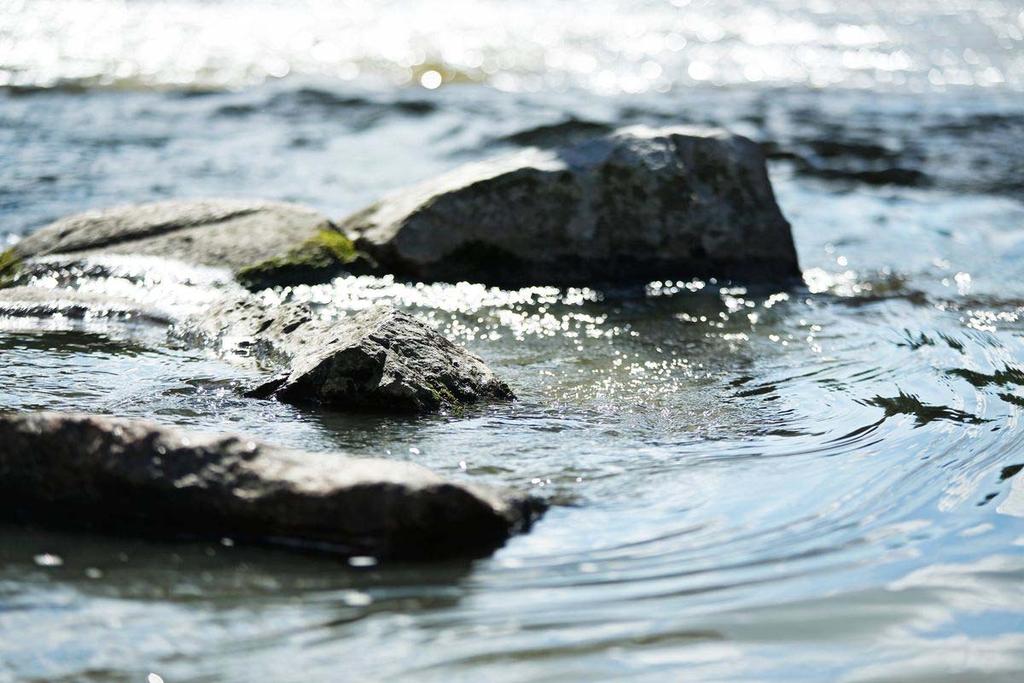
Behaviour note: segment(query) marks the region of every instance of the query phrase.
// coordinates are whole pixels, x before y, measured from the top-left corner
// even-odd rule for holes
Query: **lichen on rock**
[[[162,257],[193,265],[220,268],[236,271],[254,268],[254,264],[263,264],[263,269],[251,270],[250,277],[260,274],[269,278],[272,264],[292,267],[301,261],[310,272],[341,262],[349,262],[354,256],[351,242],[337,231],[329,219],[316,211],[299,205],[275,202],[229,199],[168,201],[116,207],[73,215],[59,220],[24,238],[17,246],[18,255],[25,260],[54,255],[121,255]]]
[[[16,282],[17,276],[21,266],[22,259],[13,247],[0,253],[0,288],[5,288],[11,286]]]
[[[346,271],[351,271],[357,262],[366,257],[358,251],[348,237],[334,229],[322,229],[313,236],[281,255],[272,257],[250,265],[244,266],[235,271],[236,280],[249,290],[256,290],[270,287],[303,284],[319,284],[327,281]]]

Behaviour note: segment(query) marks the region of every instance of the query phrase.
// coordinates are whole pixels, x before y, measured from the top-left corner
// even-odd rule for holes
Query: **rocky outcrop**
[[[279,448],[242,437],[192,434],[142,421],[53,413],[0,414],[0,517],[58,526],[171,538],[230,538],[242,542],[284,545],[343,554],[419,560],[484,555],[499,546],[512,534],[527,529],[543,507],[532,497],[447,481],[423,467],[408,463],[347,457],[334,453],[306,453]]]
[[[175,328],[178,337],[205,346],[213,346],[225,354],[251,358],[264,369],[281,369],[274,379],[248,393],[254,397],[275,397],[288,403],[316,403],[342,409],[390,412],[422,413],[455,408],[485,400],[511,400],[515,395],[482,361],[415,318],[390,306],[378,306],[339,320],[321,320],[305,305],[289,304],[268,308],[251,296],[241,300],[226,300],[210,308],[207,312]]]
[[[221,200],[170,201],[119,207],[70,216],[44,227],[22,240],[0,258],[0,279],[10,278],[18,263],[42,256],[61,254],[66,255],[122,254],[158,256],[191,264],[226,268],[234,272],[244,285],[254,288],[279,284],[327,282],[359,258],[351,242],[325,217],[310,209],[292,204],[225,199]]]
[[[529,149],[513,155],[466,166],[393,195],[348,218],[340,227],[386,271],[425,281],[474,281],[505,286],[620,284],[711,276],[780,283],[800,276],[790,227],[775,200],[760,147],[749,139],[715,129],[634,127],[572,146],[549,150]]]

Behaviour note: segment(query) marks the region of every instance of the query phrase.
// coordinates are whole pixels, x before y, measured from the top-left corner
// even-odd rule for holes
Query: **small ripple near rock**
[[[489,400],[513,400],[513,391],[478,358],[409,314],[381,305],[339,320],[321,320],[306,304],[287,304],[266,308],[254,296],[239,300],[226,300],[177,327],[172,333],[180,339],[200,345],[215,347],[229,358],[247,357],[264,369],[279,369],[280,375],[247,393],[254,398],[275,397],[288,403],[317,403],[340,409],[406,413],[426,413]]]

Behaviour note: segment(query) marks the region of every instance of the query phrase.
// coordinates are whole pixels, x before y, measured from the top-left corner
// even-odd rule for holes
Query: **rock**
[[[480,358],[459,347],[417,319],[390,306],[379,306],[340,320],[320,321],[306,305],[287,304],[268,309],[253,297],[237,301],[224,301],[174,331],[181,338],[207,346],[212,344],[223,352],[246,354],[264,369],[285,368],[279,376],[247,394],[256,398],[274,397],[288,403],[315,403],[348,410],[415,413],[452,409],[484,400],[509,400],[515,398],[509,387],[496,377]]]
[[[509,400],[514,397],[508,386],[497,378],[481,359],[453,343],[420,321],[391,307],[381,306],[323,327],[308,325],[295,333],[308,337],[303,349],[295,354],[286,373],[252,392],[254,396],[274,396],[287,403],[314,402],[347,408],[419,413],[455,408],[483,400]]]
[[[0,288],[8,287],[13,284],[21,265],[21,259],[12,247],[0,253]]]
[[[57,413],[0,414],[0,517],[57,526],[159,537],[217,539],[228,537],[239,542],[283,545],[343,554],[421,560],[484,555],[502,544],[510,535],[528,529],[544,507],[536,498],[448,481],[416,464],[374,459],[356,459],[333,453],[305,453],[271,446],[242,437],[192,434],[142,421]]]
[[[474,281],[503,286],[550,285],[635,284],[655,280],[713,276],[777,283],[800,277],[790,226],[775,201],[760,146],[746,138],[717,129],[632,127],[569,147],[551,150],[529,149],[509,156],[466,166],[395,194],[346,219],[340,227],[386,271],[425,281]]]
[[[0,257],[0,281],[11,276],[19,261],[54,254],[121,254],[157,256],[181,261],[189,264],[227,268],[236,272],[240,281],[250,287],[327,281],[343,271],[345,266],[358,260],[351,242],[325,217],[312,210],[293,204],[224,199],[220,200],[170,201],[120,207],[83,213],[59,220],[28,236]]]
[[[358,252],[349,238],[332,228],[328,230],[322,230],[312,237],[288,249],[285,253],[240,268],[234,273],[238,282],[250,290],[256,290],[279,286],[322,284],[345,272],[362,273],[370,271],[370,264],[363,254]]]

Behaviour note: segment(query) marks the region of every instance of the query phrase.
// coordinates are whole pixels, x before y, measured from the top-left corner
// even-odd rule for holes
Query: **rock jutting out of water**
[[[143,421],[58,413],[0,414],[0,513],[4,518],[56,526],[169,538],[230,538],[243,542],[283,545],[343,554],[418,560],[481,556],[493,551],[514,533],[527,530],[544,506],[532,497],[484,487],[447,481],[429,470],[411,463],[346,457],[340,454],[299,452],[268,445],[239,436],[193,434]]]
[[[217,348],[228,357],[249,356],[265,369],[283,369],[278,376],[247,394],[259,398],[275,397],[287,403],[315,403],[343,409],[422,414],[488,400],[513,400],[513,391],[491,371],[480,358],[459,347],[419,320],[390,306],[378,306],[340,320],[321,321],[303,303],[266,307],[253,297],[238,300],[225,299],[201,314],[176,327],[173,333],[187,341]]]
[[[482,361],[415,318],[390,307],[379,307],[342,319],[323,319],[304,304],[265,305],[259,297],[243,290],[215,270],[206,271],[154,257],[98,256],[82,257],[41,256],[26,263],[16,285],[0,290],[0,322],[6,327],[25,328],[41,321],[86,324],[117,321],[168,327],[173,341],[216,350],[229,361],[243,362],[278,375],[249,394],[258,398],[276,397],[285,402],[322,404],[336,409],[393,413],[423,413],[457,409],[474,402],[514,399],[512,391]],[[116,261],[120,259],[143,260],[132,268]]]
[[[294,205],[230,200],[155,203],[84,213],[57,221],[23,240],[0,260],[0,275],[9,285],[35,280],[57,259],[156,257],[194,265],[226,268],[247,288],[323,281],[356,264],[424,280],[466,280],[503,285],[642,284],[651,280],[712,276],[781,283],[800,275],[789,225],[776,203],[758,144],[718,129],[635,127],[554,150],[531,149],[512,156],[467,166],[404,191],[349,218],[341,228],[314,211]],[[386,307],[336,321],[317,320],[306,306],[267,307],[254,297],[237,295],[229,290],[203,302],[202,312],[176,326],[180,338],[253,357],[280,375],[249,393],[293,403],[317,403],[347,410],[420,413],[456,408],[477,401],[511,399],[514,394],[480,360],[408,315]],[[29,312],[47,312],[45,292],[33,292]]]
[[[197,265],[228,268],[247,289],[324,282],[345,271],[386,273],[426,281],[469,281],[513,287],[537,285],[637,285],[654,280],[717,276],[753,282],[785,283],[800,276],[790,227],[775,200],[761,148],[749,139],[719,129],[684,127],[654,129],[638,126],[563,147],[524,150],[516,154],[469,165],[394,194],[345,219],[340,228],[316,211],[292,204],[238,200],[167,201],[88,212],[64,218],[35,232],[0,257],[0,284],[14,282],[18,270],[42,256],[116,254],[159,256]]]
[[[640,284],[655,280],[713,276],[778,283],[798,278],[800,273],[790,227],[776,203],[760,147],[749,139],[717,129],[633,127],[574,145],[550,150],[531,149],[488,161],[470,164],[385,198],[343,221],[341,227],[360,250],[369,254],[382,268],[400,276],[427,281],[472,281],[503,286],[550,285]]]
[[[242,284],[253,288],[301,283],[325,282],[359,260],[352,243],[338,231],[330,220],[313,210],[293,204],[245,200],[212,199],[191,201],[169,201],[119,207],[82,213],[61,219],[26,237],[0,258],[0,281],[11,278],[22,263],[42,256],[116,254],[158,256],[196,265],[229,268]]]

